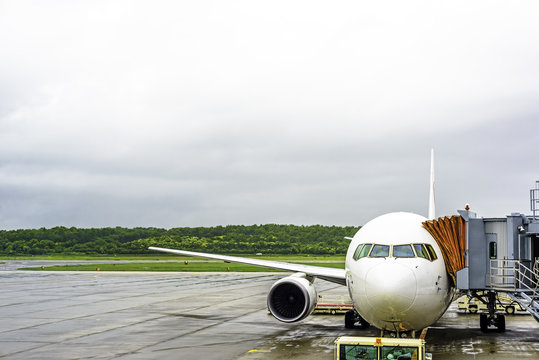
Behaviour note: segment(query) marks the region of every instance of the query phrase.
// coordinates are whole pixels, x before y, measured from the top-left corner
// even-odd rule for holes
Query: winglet
[[[435,218],[435,186],[434,165],[434,149],[431,149],[431,160],[430,181],[430,185],[429,204],[428,215],[428,219],[431,220]]]

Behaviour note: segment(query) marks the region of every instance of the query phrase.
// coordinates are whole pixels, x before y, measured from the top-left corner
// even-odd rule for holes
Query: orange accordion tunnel
[[[455,216],[445,217],[423,222],[424,227],[434,238],[441,249],[446,266],[446,269],[456,285],[456,272],[466,267],[466,261],[465,257],[466,247],[466,223],[462,217],[458,215]]]

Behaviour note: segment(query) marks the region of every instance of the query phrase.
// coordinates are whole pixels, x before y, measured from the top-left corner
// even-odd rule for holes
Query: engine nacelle
[[[308,280],[305,274],[299,273],[284,278],[273,284],[268,295],[267,300],[268,309],[275,318],[284,322],[293,322],[301,320],[312,313],[317,303],[317,292],[311,281]]]

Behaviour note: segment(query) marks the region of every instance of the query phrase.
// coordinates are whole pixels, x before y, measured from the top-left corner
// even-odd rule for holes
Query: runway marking
[[[265,350],[251,349],[253,350],[249,350],[248,353],[269,353],[272,351],[270,350]]]

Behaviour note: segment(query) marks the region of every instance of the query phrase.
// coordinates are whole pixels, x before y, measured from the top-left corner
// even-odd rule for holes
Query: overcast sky
[[[166,227],[264,223],[362,225],[375,216],[391,211],[408,211],[427,215],[430,148],[435,148],[437,215],[451,215],[467,203],[482,216],[504,216],[514,211],[529,213],[529,190],[539,178],[539,1],[288,1],[50,1],[0,0],[0,229],[64,226],[93,227],[116,226],[147,226]]]

